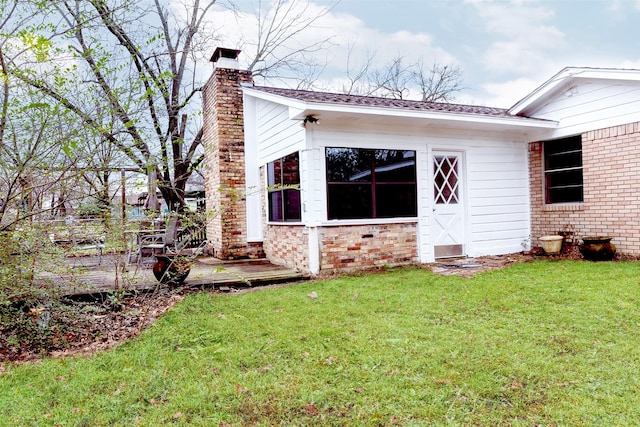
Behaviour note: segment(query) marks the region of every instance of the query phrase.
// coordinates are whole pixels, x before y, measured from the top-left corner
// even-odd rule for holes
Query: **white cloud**
[[[631,1],[627,0],[609,0],[607,10],[614,12],[625,12],[628,6],[630,6],[635,9],[640,11],[640,0],[635,0]]]
[[[497,2],[490,0],[471,0],[467,2],[473,5],[479,17],[483,20],[486,32],[497,40],[491,43],[485,52],[483,66],[490,70],[505,73],[513,72],[524,73],[532,69],[538,69],[542,66],[548,66],[552,52],[557,50],[565,45],[564,33],[550,23],[554,17],[554,10],[544,7],[535,2],[525,1]]]
[[[285,52],[297,46],[307,46],[321,40],[330,39],[330,48],[309,54],[311,58],[320,64],[326,64],[322,77],[324,81],[317,86],[337,88],[336,81],[342,81],[349,66],[353,70],[358,69],[370,58],[372,68],[381,67],[400,56],[405,58],[407,64],[415,63],[422,57],[427,65],[433,61],[445,64],[458,64],[455,56],[435,44],[432,36],[425,32],[400,31],[394,32],[386,32],[367,26],[365,22],[352,15],[330,11],[315,22],[312,27],[299,32],[280,52]],[[247,62],[255,53],[255,41],[258,35],[258,22],[253,11],[245,11],[236,14],[218,7],[213,18],[220,35],[220,44],[230,48],[238,48],[244,50],[240,58],[242,66],[248,66]],[[307,17],[322,13],[323,6],[308,0],[297,0],[297,7],[304,9]]]
[[[528,78],[519,78],[501,83],[485,83],[482,87],[486,93],[485,97],[481,103],[485,105],[504,108],[509,108],[526,96],[542,84],[545,80],[536,80]]]

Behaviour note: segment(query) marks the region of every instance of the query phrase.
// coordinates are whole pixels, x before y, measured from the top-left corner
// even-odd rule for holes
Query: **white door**
[[[465,228],[462,180],[462,153],[450,152],[437,152],[433,151],[433,201],[432,232],[435,258],[451,257],[464,255]]]

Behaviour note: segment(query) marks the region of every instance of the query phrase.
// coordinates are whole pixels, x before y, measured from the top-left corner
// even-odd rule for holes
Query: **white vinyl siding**
[[[527,166],[527,145],[523,143],[498,143],[494,142],[475,147],[468,152],[468,195],[471,250],[469,255],[474,256],[516,252],[522,249],[521,243],[528,237],[530,230],[529,189]]]
[[[394,129],[374,129],[370,126],[365,128],[335,129],[327,130],[323,123],[322,129],[316,128],[313,132],[313,147],[333,146],[338,147],[381,148],[416,150],[418,190],[418,236],[420,260],[425,263],[433,260],[430,224],[432,196],[433,190],[431,173],[429,167],[429,147],[436,149],[451,149],[465,153],[465,179],[463,191],[467,208],[467,254],[473,256],[510,253],[522,250],[522,242],[529,237],[530,230],[527,144],[523,142],[496,141],[487,135],[457,137],[453,134],[437,137],[431,137],[420,132],[402,134]],[[316,209],[322,209],[322,217],[326,219],[326,184],[324,180],[317,184],[317,193],[313,203]],[[324,177],[324,168],[314,170],[314,175]]]
[[[320,124],[312,124],[302,127],[300,121],[291,119],[288,107],[272,102],[256,99],[257,128],[256,133],[258,157],[261,165],[296,151],[300,152],[302,223],[311,228],[332,225],[341,225],[404,222],[417,222],[418,255],[421,262],[434,261],[431,222],[432,214],[433,180],[430,164],[432,152],[436,149],[463,153],[463,194],[465,208],[465,254],[472,256],[503,254],[522,250],[522,244],[530,234],[527,142],[523,136],[506,132],[494,133],[446,128],[408,126],[401,123],[393,125],[378,122],[375,117],[355,121],[320,117]],[[325,147],[351,147],[356,148],[412,150],[416,152],[417,200],[418,213],[416,218],[402,218],[355,220],[327,220],[327,192],[325,158]]]
[[[304,148],[305,134],[305,128],[302,127],[300,121],[290,120],[288,112],[288,107],[278,104],[262,100],[258,100],[256,109],[257,129],[257,145],[259,162],[262,164],[270,162]]]
[[[566,136],[579,134],[589,130],[598,129],[640,121],[640,83],[612,83],[605,81],[582,81],[575,85],[565,89],[562,93],[554,97],[546,104],[532,114],[533,117],[553,120],[559,122],[559,129],[554,137]]]

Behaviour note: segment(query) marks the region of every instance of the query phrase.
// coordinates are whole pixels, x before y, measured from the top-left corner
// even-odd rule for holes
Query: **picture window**
[[[409,150],[382,150],[347,148],[326,148],[327,186],[328,219],[353,219],[411,217],[417,217],[416,152]]]

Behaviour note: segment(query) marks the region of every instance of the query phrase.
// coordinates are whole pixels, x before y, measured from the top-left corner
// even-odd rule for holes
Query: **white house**
[[[520,251],[534,237],[569,229],[577,236],[596,233],[613,235],[621,251],[640,254],[640,225],[634,222],[640,212],[640,199],[634,193],[640,182],[638,142],[640,115],[640,71],[567,68],[510,109],[400,100],[253,86],[249,72],[237,70],[237,51],[218,49],[212,59],[216,62],[214,74],[205,88],[205,138],[208,173],[208,208],[229,213],[208,230],[215,254],[221,257],[265,256],[272,261],[316,274],[329,271],[362,269],[375,266],[430,262],[443,257],[504,254]],[[224,189],[236,186],[247,188],[246,200],[223,201]],[[613,181],[621,183],[615,194],[609,190],[601,191],[604,179],[610,189]],[[609,216],[611,203],[625,205]]]

